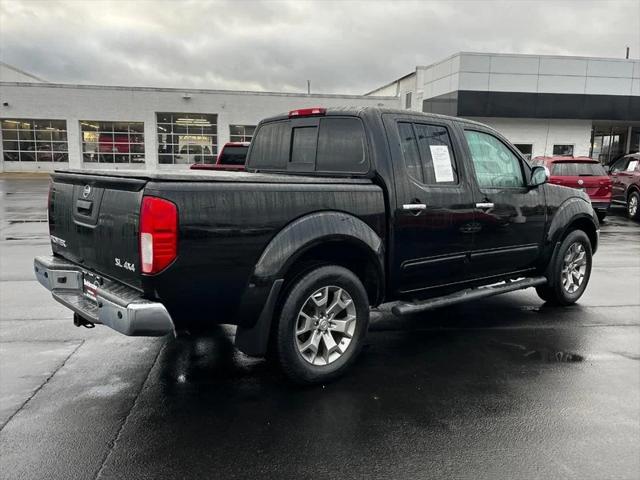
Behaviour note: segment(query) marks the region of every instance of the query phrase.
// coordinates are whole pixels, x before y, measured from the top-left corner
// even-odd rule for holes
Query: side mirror
[[[529,184],[530,187],[536,187],[540,185],[544,184],[548,182],[550,178],[550,174],[549,169],[545,166],[533,166],[531,174],[531,178]]]

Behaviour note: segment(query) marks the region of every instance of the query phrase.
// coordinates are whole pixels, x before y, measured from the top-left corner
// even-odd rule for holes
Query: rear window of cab
[[[306,117],[265,123],[260,126],[253,139],[248,167],[261,171],[322,173],[363,174],[369,172],[369,164],[364,127],[359,117]]]

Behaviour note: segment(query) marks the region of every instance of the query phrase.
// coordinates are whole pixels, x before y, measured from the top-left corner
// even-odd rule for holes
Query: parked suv
[[[612,201],[616,204],[626,205],[628,217],[636,220],[640,219],[640,153],[636,153],[627,155],[615,161],[609,168],[610,175],[612,183]]]
[[[587,193],[600,221],[605,218],[611,203],[612,183],[604,167],[596,160],[586,157],[551,156],[553,157],[536,157],[532,160],[532,164],[546,166],[550,172],[550,183],[579,189]]]
[[[325,382],[343,373],[356,359],[368,330],[370,307],[392,301],[394,314],[401,316],[534,286],[542,300],[562,305],[576,303],[587,287],[600,226],[586,192],[548,184],[547,168],[530,166],[515,147],[491,127],[464,119],[398,110],[309,108],[262,120],[249,148],[246,172],[158,172],[59,171],[53,174],[48,206],[52,255],[35,258],[35,275],[57,300],[73,311],[76,326],[103,324],[127,335],[183,334],[211,329],[216,324],[236,324],[235,345],[248,355],[273,357],[292,380],[304,383]]]

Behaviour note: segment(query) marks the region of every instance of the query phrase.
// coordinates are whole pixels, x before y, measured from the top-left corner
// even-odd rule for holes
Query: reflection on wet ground
[[[546,305],[528,290],[401,319],[392,316],[387,305],[374,312],[366,347],[350,374],[329,385],[301,388],[289,384],[270,361],[248,357],[234,349],[232,327],[215,327],[208,336],[174,339],[128,338],[100,327],[90,330],[74,328],[67,310],[58,307],[33,279],[30,259],[49,250],[41,202],[47,183],[24,184],[0,179],[0,192],[16,192],[2,197],[0,234],[0,416],[0,471],[3,478],[324,478],[616,478],[637,478],[640,462],[640,228],[622,217],[610,216],[602,229],[602,246],[595,259],[591,285],[579,304],[566,309]]]

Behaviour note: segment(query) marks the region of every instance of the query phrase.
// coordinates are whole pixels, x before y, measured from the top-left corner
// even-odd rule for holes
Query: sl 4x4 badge
[[[135,265],[132,263],[127,261],[123,261],[119,258],[115,257],[117,258],[114,258],[115,262],[115,266],[121,268],[128,270],[132,272],[135,272]]]

